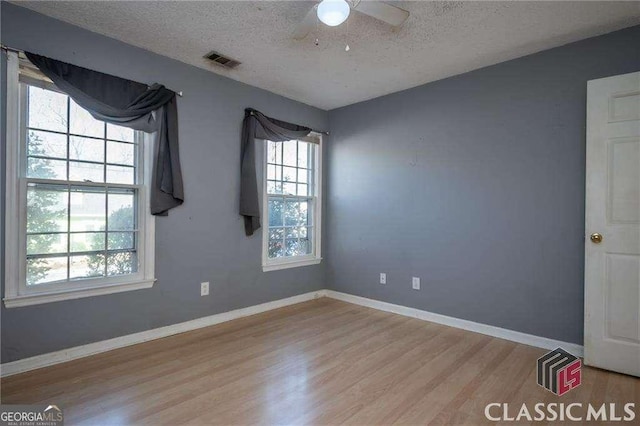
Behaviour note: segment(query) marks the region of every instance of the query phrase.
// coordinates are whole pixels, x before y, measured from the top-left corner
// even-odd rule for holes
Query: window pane
[[[282,240],[275,240],[273,241],[269,241],[268,246],[268,257],[271,258],[275,258],[284,256],[284,245]]]
[[[307,232],[307,228],[305,227],[287,227],[286,230],[286,237],[287,239],[294,238],[306,238]]]
[[[276,180],[276,169],[277,167],[273,165],[268,165],[267,168],[267,179],[272,180]]]
[[[69,144],[69,158],[71,159],[87,161],[100,162],[100,163],[104,162],[104,141],[96,139],[71,136]]]
[[[297,180],[298,182],[303,183],[308,183],[308,179],[309,171],[308,169],[298,169]]]
[[[110,231],[117,230],[132,230],[136,228],[135,211],[134,203],[135,199],[135,193],[133,190],[127,191],[116,192],[110,188],[108,196],[109,213],[108,222],[108,228]]]
[[[285,205],[284,218],[284,222],[285,226],[306,226],[308,223],[308,201],[297,201],[287,200]]]
[[[71,193],[71,231],[101,231],[105,229],[106,203],[106,195],[103,189],[95,188],[97,189],[75,187]]]
[[[67,164],[66,160],[53,160],[37,158],[30,158],[27,159],[27,169],[26,174],[28,178],[44,179],[67,180]]]
[[[271,240],[282,241],[284,236],[284,228],[279,227],[281,228],[273,228],[269,229],[269,239]]]
[[[67,253],[67,236],[66,232],[61,234],[37,234],[27,235],[26,245],[27,255],[46,254],[63,253]]]
[[[67,279],[67,266],[68,258],[64,256],[62,257],[36,258],[27,259],[27,266],[26,277],[27,285],[31,285],[42,284],[50,282],[65,280]]]
[[[312,250],[311,237],[307,239],[300,239],[298,245],[298,253],[301,255],[311,254]]]
[[[70,100],[70,133],[80,135],[104,138],[105,133],[105,123],[92,117],[90,113],[83,109],[72,100]]]
[[[132,144],[123,143],[108,141],[107,144],[107,162],[117,164],[129,165],[133,166],[135,159],[135,153],[136,145]]]
[[[267,155],[268,163],[278,164],[282,164],[282,147],[283,143],[269,141],[267,148]]]
[[[307,247],[308,246],[307,242],[303,240],[293,239],[286,239],[286,247],[285,251],[287,256],[296,256],[308,254]]]
[[[280,182],[272,181],[268,181],[267,184],[267,193],[270,194],[281,194],[282,192],[282,183]]]
[[[298,162],[297,166],[302,168],[306,168],[308,167],[309,145],[308,143],[300,142],[299,141],[298,152]]]
[[[309,195],[308,192],[308,186],[305,184],[298,184],[297,187],[297,195],[304,196]]]
[[[135,248],[134,232],[108,232],[108,250],[133,249]]]
[[[120,141],[133,142],[135,141],[135,131],[132,129],[112,124],[107,124],[107,139],[118,140]]]
[[[296,195],[296,184],[294,183],[284,183],[283,186],[283,191],[281,191],[285,194],[294,195]]]
[[[77,252],[94,251],[105,250],[105,232],[93,232],[91,233],[75,233],[71,234],[71,245],[70,243],[71,252]]]
[[[31,156],[36,156],[53,157],[66,159],[67,153],[67,139],[66,135],[41,131],[29,130],[27,140],[27,154]]]
[[[129,274],[132,273],[137,272],[137,254],[134,252],[121,252],[117,253],[109,253],[107,261],[107,273],[109,276]]]
[[[29,86],[28,91],[28,109],[29,113],[28,122],[28,127],[67,133],[67,96],[60,93],[38,88],[33,86]]]
[[[71,161],[69,163],[69,180],[81,182],[104,182],[104,164],[86,163]]]
[[[95,255],[88,255],[70,256],[70,279],[88,278],[104,276],[105,271],[104,266],[104,254],[97,254]]]
[[[288,182],[295,182],[296,180],[296,169],[292,167],[283,167],[283,181]]]
[[[135,169],[132,167],[107,165],[107,182],[110,183],[131,184],[135,184]]]
[[[31,233],[63,231],[67,231],[67,219],[68,193],[65,187],[57,187],[50,185],[40,185],[30,184],[27,189],[27,232]]]
[[[296,150],[297,146],[297,141],[288,141],[283,143],[283,164],[289,166],[295,167],[297,163],[297,154]]]
[[[284,204],[282,200],[269,199],[268,203],[269,211],[269,226],[283,226],[283,206]]]

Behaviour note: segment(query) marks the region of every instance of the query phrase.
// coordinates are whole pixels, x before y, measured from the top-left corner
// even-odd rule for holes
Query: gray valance
[[[260,226],[260,211],[255,161],[255,148],[252,142],[256,139],[262,139],[277,142],[299,139],[307,136],[312,132],[311,128],[289,123],[268,117],[256,110],[247,107],[245,111],[245,117],[243,123],[241,141],[241,177],[240,200],[240,213],[244,218],[245,232],[247,236],[252,235]]]
[[[178,147],[178,127],[176,93],[159,84],[147,85],[76,66],[25,51],[26,57],[61,90],[67,94],[78,104],[91,113],[93,117],[99,120],[149,133],[157,132],[157,138],[154,147],[154,157],[150,201],[151,213],[155,215],[167,215],[169,209],[182,204],[184,200],[183,186]]]

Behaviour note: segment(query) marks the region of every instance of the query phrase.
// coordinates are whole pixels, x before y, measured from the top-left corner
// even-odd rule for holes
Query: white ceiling
[[[47,2],[31,1],[17,4],[93,31],[323,109],[331,109],[387,94],[578,40],[634,25],[640,23],[640,2],[505,2],[474,1],[470,2],[392,2],[412,13],[404,25],[396,30],[372,18],[353,12],[347,24],[332,28],[319,24],[318,30],[299,42],[290,37],[294,28],[303,18],[314,2],[286,1],[218,1],[214,2],[96,1]],[[202,56],[213,49],[243,62],[236,70],[225,70],[207,62]],[[345,39],[352,48],[345,53]],[[316,36],[320,45],[313,44]]]

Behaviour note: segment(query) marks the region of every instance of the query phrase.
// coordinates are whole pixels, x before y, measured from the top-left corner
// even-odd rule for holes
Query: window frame
[[[263,148],[262,175],[262,264],[263,272],[275,271],[285,269],[319,264],[322,260],[321,251],[322,243],[321,239],[322,233],[322,161],[323,151],[322,153],[323,141],[322,134],[313,131],[309,136],[302,138],[294,139],[303,142],[310,142],[315,149],[313,157],[314,174],[313,178],[314,182],[314,193],[311,197],[307,196],[291,196],[291,198],[314,198],[312,215],[313,219],[313,246],[312,253],[308,255],[298,256],[284,257],[272,259],[268,257],[269,227],[269,216],[267,182],[268,144],[272,141],[265,140]]]
[[[129,188],[135,186],[138,191],[138,242],[136,250],[138,255],[138,269],[135,273],[111,277],[89,278],[63,281],[26,286],[26,260],[27,177],[23,175],[26,168],[26,123],[22,123],[25,105],[24,95],[20,80],[20,60],[16,52],[7,52],[7,65],[6,155],[5,232],[5,286],[4,303],[7,308],[32,305],[57,301],[149,288],[154,285],[155,233],[155,217],[151,215],[150,209],[148,184],[151,180],[152,150],[153,138],[148,134],[137,131],[139,157],[136,185],[123,185]],[[25,84],[58,91],[51,83],[37,81],[27,76]],[[82,182],[84,186],[118,187],[118,184],[97,183],[93,184]],[[68,185],[69,181],[44,180],[40,182],[61,183]]]

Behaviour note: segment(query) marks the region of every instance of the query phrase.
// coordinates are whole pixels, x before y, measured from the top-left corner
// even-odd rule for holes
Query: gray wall
[[[640,27],[635,27],[496,65],[380,98],[331,111],[330,120],[332,138],[328,162],[327,277],[331,289],[520,331],[582,344],[583,328],[584,213],[586,81],[592,79],[640,70]],[[422,291],[411,290],[411,276],[422,277]],[[378,284],[380,272],[387,272],[387,286]]]
[[[1,2],[1,39],[3,44],[141,82],[159,82],[172,89],[184,91],[184,97],[179,99],[180,149],[185,182],[186,203],[165,217],[156,219],[156,285],[151,289],[20,308],[0,308],[2,339],[1,362],[5,362],[167,325],[324,288],[324,265],[264,273],[261,269],[261,235],[245,238],[241,217],[237,214],[239,179],[239,136],[244,107],[252,106],[272,116],[324,130],[328,127],[328,113],[273,94],[78,28],[10,4]],[[4,88],[6,63],[2,62],[2,123],[4,128],[6,98]],[[199,297],[200,281],[211,281],[211,296]],[[2,130],[2,156],[4,160],[5,134]]]
[[[0,309],[3,362],[119,336],[311,291],[323,287],[580,344],[582,340],[585,126],[586,80],[640,70],[640,27],[605,35],[327,113],[2,2],[1,6],[1,43],[138,81],[159,82],[186,94],[179,101],[181,150],[187,202],[156,222],[156,285],[151,289],[22,308]],[[331,125],[332,136],[326,148],[325,264],[263,274],[260,267],[260,235],[244,238],[241,218],[236,213],[238,186],[239,132],[244,107],[252,106],[280,118],[323,129]],[[5,125],[5,64],[3,59],[0,121]],[[211,281],[211,296],[199,297],[200,281]],[[422,291],[410,289],[411,276],[422,277]],[[388,273],[388,285],[378,285],[378,272]],[[3,156],[6,142],[1,131]]]

